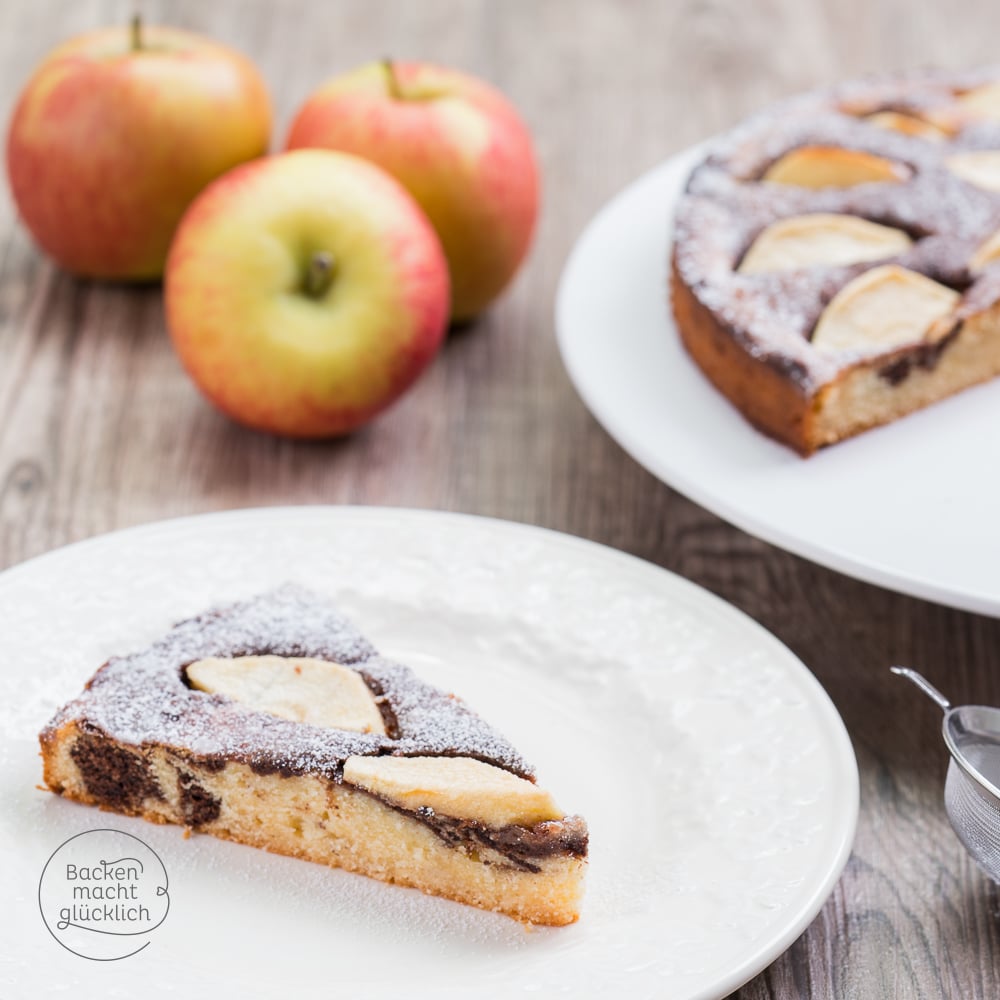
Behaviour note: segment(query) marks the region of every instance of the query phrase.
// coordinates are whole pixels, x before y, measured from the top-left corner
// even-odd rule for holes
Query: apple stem
[[[400,87],[398,79],[395,72],[393,61],[389,58],[383,58],[381,62],[387,78],[389,96],[397,100],[404,100],[404,95]]]
[[[135,52],[142,50],[142,18],[140,13],[137,12],[132,15],[130,23],[130,46],[132,51]]]
[[[305,279],[305,290],[308,295],[314,298],[319,298],[326,293],[332,282],[334,270],[334,260],[332,254],[327,251],[317,251],[310,259]]]

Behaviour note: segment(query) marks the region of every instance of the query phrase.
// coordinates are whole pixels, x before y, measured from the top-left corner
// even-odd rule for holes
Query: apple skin
[[[306,101],[294,119],[286,144],[288,149],[312,146],[351,152],[377,163],[398,179],[417,200],[437,230],[449,262],[452,285],[452,318],[457,321],[469,320],[491,303],[512,279],[529,248],[538,213],[539,179],[530,133],[513,107],[498,90],[471,76],[431,64],[407,62],[375,62],[327,82]]]
[[[253,65],[240,54],[197,35],[164,27],[142,26],[140,48],[134,51],[129,27],[103,29],[77,37],[54,50],[36,70],[18,99],[7,136],[7,168],[13,195],[23,221],[41,248],[65,269],[82,276],[119,280],[151,280],[161,276],[173,231],[188,204],[206,184],[235,165],[262,155],[268,150],[271,127],[271,105],[263,82]]]
[[[170,337],[184,366],[207,397],[230,417],[252,428],[295,437],[321,438],[345,434],[361,426],[399,397],[432,360],[445,337],[450,297],[447,264],[434,229],[406,190],[381,169],[357,157],[329,151],[302,150],[248,163],[219,178],[196,199],[180,222],[165,274],[165,300]],[[330,287],[319,293],[306,291],[311,261],[320,253],[328,254],[332,264]]]

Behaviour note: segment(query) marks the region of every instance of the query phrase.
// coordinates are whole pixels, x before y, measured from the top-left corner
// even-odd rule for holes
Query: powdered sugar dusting
[[[183,621],[147,650],[110,660],[92,678],[83,694],[60,710],[49,725],[49,730],[76,719],[84,728],[95,728],[126,744],[158,743],[206,760],[239,759],[261,772],[318,773],[339,781],[345,758],[352,755],[469,755],[528,777],[533,771],[512,746],[458,698],[421,681],[408,667],[382,658],[368,640],[321,596],[296,585],[286,585],[254,598]],[[199,658],[266,654],[320,658],[353,667],[376,684],[398,720],[398,738],[312,726],[253,710],[226,697],[190,689],[184,681],[183,668]]]
[[[676,213],[674,251],[679,276],[753,356],[781,367],[809,394],[861,359],[865,352],[847,351],[833,356],[816,351],[808,340],[823,310],[841,287],[866,269],[887,263],[889,258],[845,267],[826,267],[753,275],[735,273],[739,260],[762,229],[781,218],[815,212],[850,214],[905,230],[916,240],[910,250],[890,260],[964,292],[959,316],[990,307],[998,301],[989,272],[973,277],[966,263],[985,240],[1000,229],[1000,193],[983,190],[956,177],[946,166],[946,159],[959,150],[1000,149],[1000,122],[981,122],[967,125],[946,141],[933,141],[882,128],[864,120],[865,115],[884,108],[922,114],[953,107],[955,95],[1000,77],[997,69],[959,75],[928,72],[854,82],[792,98],[756,115],[718,140],[691,176]],[[759,181],[769,164],[793,148],[812,144],[831,145],[878,154],[902,165],[911,173],[905,182],[864,184],[848,188],[808,189]]]

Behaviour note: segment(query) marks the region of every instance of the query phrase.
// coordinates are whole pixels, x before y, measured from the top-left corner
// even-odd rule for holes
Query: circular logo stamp
[[[63,843],[51,856],[43,869],[39,884],[39,902],[42,918],[53,937],[66,949],[83,958],[101,961],[111,961],[128,957],[144,949],[150,942],[150,934],[163,923],[169,910],[168,877],[161,859],[149,846],[135,836],[118,830],[98,829],[78,834]]]

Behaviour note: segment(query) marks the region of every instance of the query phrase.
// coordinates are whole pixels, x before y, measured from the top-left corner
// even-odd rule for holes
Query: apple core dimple
[[[306,294],[312,298],[320,298],[328,291],[332,283],[335,272],[335,261],[333,255],[328,251],[316,251],[311,257],[306,272],[303,287]]]

